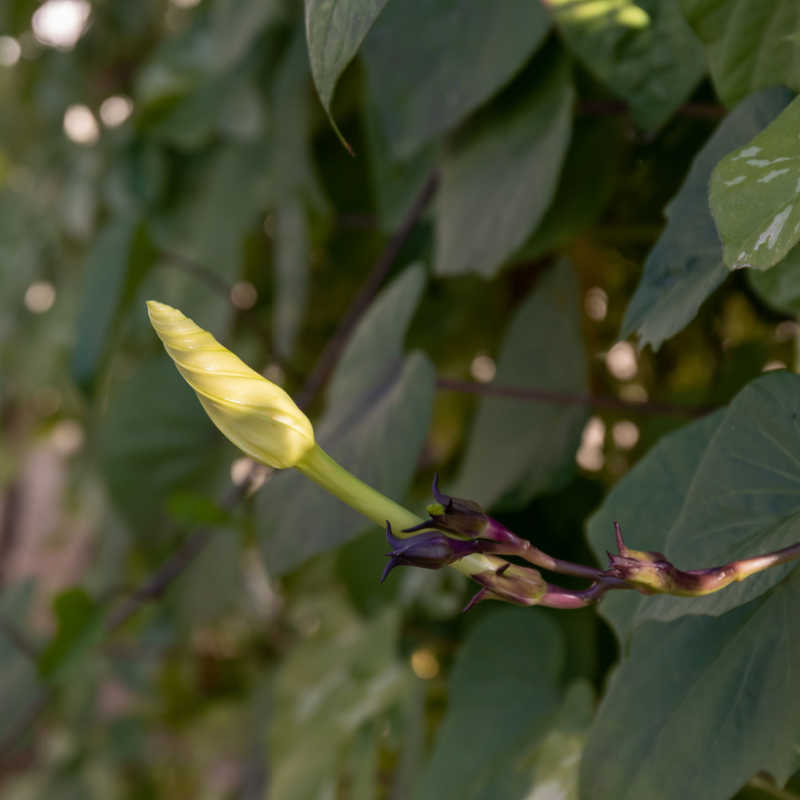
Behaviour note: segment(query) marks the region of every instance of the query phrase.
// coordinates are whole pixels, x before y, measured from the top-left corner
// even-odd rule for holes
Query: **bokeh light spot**
[[[608,309],[608,295],[602,288],[596,287],[592,287],[586,293],[584,300],[584,308],[586,313],[589,318],[595,321],[602,321],[606,317]]]
[[[10,36],[0,36],[0,66],[9,67],[13,66],[18,62],[21,55],[21,47],[18,41],[14,38]]]
[[[495,362],[490,356],[483,354],[479,354],[473,358],[470,367],[470,373],[474,380],[481,383],[489,383],[494,379],[496,372],[496,366]]]
[[[80,450],[83,445],[85,438],[83,427],[75,420],[65,419],[58,422],[53,428],[50,434],[50,439],[55,449],[62,455],[66,457],[74,454]]]
[[[638,371],[638,367],[636,353],[634,347],[628,342],[623,341],[617,343],[610,349],[606,355],[606,365],[608,369],[614,377],[620,380],[628,380],[634,377]]]
[[[91,14],[91,7],[88,0],[47,0],[34,13],[32,19],[32,27],[35,38],[42,44],[64,50],[72,49],[85,31]]]
[[[413,672],[420,678],[424,680],[430,680],[438,675],[440,668],[439,662],[434,653],[429,648],[419,648],[412,653],[410,661]]]
[[[581,443],[576,455],[576,461],[580,467],[589,471],[599,471],[605,463],[603,448],[606,432],[605,422],[598,417],[592,417],[587,422],[582,433]]]
[[[230,291],[230,302],[237,308],[241,310],[246,310],[250,309],[256,304],[258,297],[258,292],[255,286],[249,281],[238,281],[232,287]]]
[[[100,106],[99,113],[101,120],[105,126],[110,128],[117,127],[125,122],[131,115],[133,111],[133,101],[129,97],[122,95],[114,95],[105,99]]]
[[[638,426],[633,422],[629,420],[623,420],[614,423],[612,427],[612,437],[618,448],[626,450],[631,449],[638,443],[640,435]]]
[[[52,283],[45,281],[36,281],[28,286],[25,293],[24,300],[25,306],[33,313],[40,314],[49,311],[52,307],[56,298],[56,290]]]
[[[231,463],[230,472],[231,481],[238,486],[243,484],[249,480],[250,482],[247,492],[248,496],[257,491],[265,483],[267,478],[271,472],[270,468],[263,465],[246,456],[243,456],[236,459]]]
[[[65,133],[70,140],[78,144],[90,145],[96,143],[99,138],[100,131],[96,120],[90,109],[84,105],[70,105],[64,113],[63,126]]]

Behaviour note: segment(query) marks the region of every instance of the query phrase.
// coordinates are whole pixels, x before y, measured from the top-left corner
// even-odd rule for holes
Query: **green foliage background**
[[[386,547],[382,532],[294,472],[257,474],[262,488],[232,507],[221,499],[243,467],[176,373],[147,323],[143,302],[151,297],[177,306],[306,404],[321,444],[357,476],[421,512],[435,471],[445,491],[479,501],[511,528],[556,556],[603,564],[618,519],[632,547],[662,550],[682,568],[706,567],[800,541],[800,379],[796,373],[800,302],[800,99],[800,12],[795,0],[205,0],[5,0],[0,10],[0,796],[12,798],[237,798],[375,800],[458,797],[463,800],[800,798],[800,573],[789,564],[699,601],[613,592],[595,609],[559,613],[484,603],[462,617],[471,589],[454,571],[397,570],[379,586]],[[87,15],[73,42],[45,42],[43,20],[58,7]],[[344,338],[339,327],[358,296],[364,301]]]

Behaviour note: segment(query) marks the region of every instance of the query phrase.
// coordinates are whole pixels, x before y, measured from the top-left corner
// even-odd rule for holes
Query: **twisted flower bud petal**
[[[243,363],[238,357],[218,343],[210,333],[202,329],[180,311],[161,302],[147,301],[150,322],[182,376],[194,390],[210,418],[223,434],[248,455],[274,468],[286,468],[294,466],[315,446],[312,424],[286,392]]]

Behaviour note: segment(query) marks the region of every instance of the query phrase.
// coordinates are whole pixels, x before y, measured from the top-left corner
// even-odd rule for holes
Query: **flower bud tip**
[[[199,327],[179,310],[158,301],[149,300],[147,310],[152,325],[178,370],[192,388],[211,419],[224,435],[251,457],[274,468],[294,467],[314,446],[314,433],[310,422],[285,391],[246,365],[235,355],[224,347],[208,332]]]

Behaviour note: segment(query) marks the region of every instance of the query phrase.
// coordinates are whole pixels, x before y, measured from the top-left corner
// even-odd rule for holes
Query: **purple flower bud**
[[[473,579],[484,587],[470,602],[464,610],[468,610],[481,600],[490,598],[502,600],[516,605],[525,606],[538,605],[547,592],[549,587],[537,570],[510,563],[506,563],[497,570],[472,574]]]
[[[386,522],[387,539],[392,549],[387,555],[390,559],[381,577],[382,583],[392,569],[399,565],[417,566],[427,569],[438,569],[473,553],[484,552],[490,543],[477,540],[465,540],[453,539],[440,532],[431,530],[405,538],[400,538],[393,535],[390,523]]]
[[[615,535],[619,554],[609,553],[610,574],[628,583],[632,587],[645,594],[666,593],[681,593],[680,573],[661,552],[632,550],[625,545],[619,523],[615,521]]]
[[[664,593],[678,596],[697,597],[714,592],[747,575],[742,566],[748,562],[735,562],[707,569],[684,571],[677,569],[662,553],[654,551],[638,551],[627,547],[624,542],[619,524],[615,521],[615,533],[619,554],[608,553],[610,564],[608,573],[624,581],[631,587],[644,594],[653,594]],[[766,563],[772,563],[768,555]]]
[[[488,516],[479,504],[470,500],[451,497],[440,492],[438,488],[438,473],[434,478],[432,492],[437,501],[426,508],[430,515],[428,520],[403,532],[411,532],[433,528],[461,538],[485,540],[501,547],[490,547],[487,543],[487,549],[480,552],[493,552],[515,554],[527,559],[526,551],[530,549],[529,543],[517,536],[500,523]]]
[[[436,502],[426,507],[431,519],[405,531],[411,532],[428,528],[434,528],[451,533],[457,536],[469,538],[490,538],[486,535],[490,527],[491,520],[480,505],[474,501],[450,497],[440,492],[438,488],[438,473],[434,478],[432,491]]]

